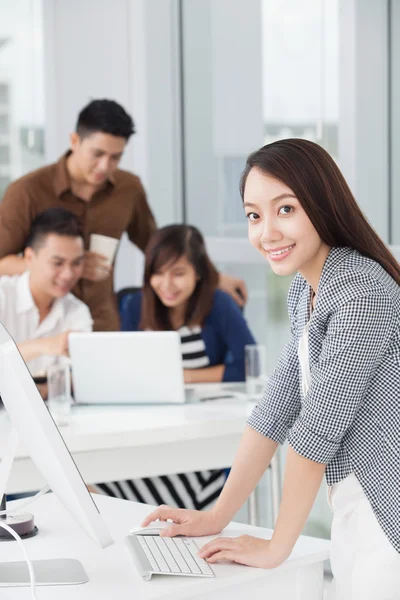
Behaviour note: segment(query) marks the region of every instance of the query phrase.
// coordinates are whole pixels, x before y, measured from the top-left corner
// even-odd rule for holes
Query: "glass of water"
[[[55,422],[59,425],[68,425],[71,409],[71,375],[70,366],[67,361],[61,361],[49,366],[47,373],[48,395],[48,408]]]
[[[245,365],[246,387],[246,392],[251,398],[260,399],[262,395],[265,385],[267,379],[266,374],[266,347],[263,345],[254,344],[254,345],[245,345]]]

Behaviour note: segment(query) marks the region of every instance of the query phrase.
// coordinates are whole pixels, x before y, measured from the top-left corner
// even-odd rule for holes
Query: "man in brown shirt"
[[[78,216],[83,227],[85,248],[89,248],[91,232],[120,239],[125,230],[133,243],[143,250],[151,234],[156,228],[155,221],[147,202],[145,193],[139,177],[117,168],[130,135],[134,132],[132,119],[117,103],[107,100],[95,100],[84,108],[79,115],[76,130],[71,136],[70,149],[57,163],[47,166],[28,174],[11,184],[7,189],[0,207],[0,258],[0,275],[22,273],[26,268],[24,257],[15,255],[23,250],[32,222],[37,214],[51,207],[62,206]],[[89,305],[94,321],[96,330],[116,330],[120,329],[118,312],[113,287],[113,273],[100,256],[87,251],[83,276],[74,290],[75,295]]]
[[[94,322],[94,331],[120,330],[119,316],[113,286],[113,271],[106,264],[105,258],[88,250],[91,234],[95,233],[120,239],[125,230],[133,243],[143,250],[156,227],[155,221],[146,199],[145,191],[138,177],[117,167],[130,136],[135,132],[132,119],[119,104],[110,100],[94,100],[79,113],[76,131],[70,136],[70,149],[58,162],[32,172],[10,184],[0,205],[0,275],[22,274],[26,269],[25,258],[17,254],[23,251],[32,223],[36,215],[51,207],[61,206],[69,210],[79,217],[83,228],[85,247],[85,264],[82,278],[73,291],[75,295],[89,306]],[[221,282],[226,292],[234,294],[237,286],[245,298],[246,290],[243,281],[226,278]]]

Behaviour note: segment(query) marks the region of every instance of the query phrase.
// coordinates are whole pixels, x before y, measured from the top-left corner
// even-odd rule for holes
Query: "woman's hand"
[[[161,506],[146,517],[140,526],[145,527],[151,522],[158,520],[163,521],[172,520],[173,522],[168,528],[161,530],[160,536],[170,537],[179,535],[194,536],[201,536],[212,535],[220,532],[226,524],[221,522],[212,511],[198,511],[174,508],[167,506]]]
[[[221,561],[230,561],[249,566],[267,569],[275,568],[281,565],[290,553],[286,553],[278,552],[274,547],[271,541],[247,535],[233,538],[218,538],[208,543],[202,547],[198,554],[201,558],[205,559],[210,563],[215,563]]]

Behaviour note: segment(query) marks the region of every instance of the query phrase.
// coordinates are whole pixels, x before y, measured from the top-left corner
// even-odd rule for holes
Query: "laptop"
[[[180,404],[185,402],[185,394],[180,337],[178,333],[173,331],[164,331],[160,332],[109,332],[69,333],[69,353],[71,357],[74,398],[77,403],[90,404]]]

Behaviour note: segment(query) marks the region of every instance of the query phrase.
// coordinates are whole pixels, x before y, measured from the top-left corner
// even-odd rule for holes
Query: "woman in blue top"
[[[210,535],[221,531],[229,522],[256,485],[280,443],[289,442],[280,510],[271,541],[246,535],[235,539],[219,538],[203,547],[199,554],[211,562],[227,560],[265,568],[277,567],[288,557],[305,524],[325,473],[333,514],[331,556],[337,600],[394,600],[399,598],[400,582],[400,266],[363,215],[333,159],[318,145],[302,139],[287,139],[270,144],[250,155],[240,184],[250,241],[278,275],[296,274],[288,295],[291,336],[266,387],[263,398],[252,413],[226,485],[212,510],[201,513],[163,507],[156,510],[143,523],[159,518],[173,520],[174,524],[163,531],[163,535]]]
[[[203,238],[197,228],[187,225],[172,225],[158,230],[151,238],[145,252],[145,268],[143,292],[124,298],[121,308],[122,329],[126,331],[151,330],[176,330],[180,333],[184,373],[185,383],[244,381],[244,348],[246,344],[255,344],[254,339],[239,308],[232,298],[217,288],[218,274],[207,255]],[[95,489],[115,496],[153,504],[171,504],[175,506],[200,509],[208,507],[218,496],[225,482],[225,473],[223,469],[96,485]]]
[[[121,306],[121,317],[122,329],[126,331],[149,330],[157,331],[166,330],[177,330],[181,337],[185,383],[206,382],[221,382],[244,381],[244,345],[256,343],[238,306],[227,294],[217,289],[218,275],[207,254],[202,234],[194,227],[187,225],[171,225],[158,230],[152,237],[145,252],[145,267],[143,291],[124,300]]]

